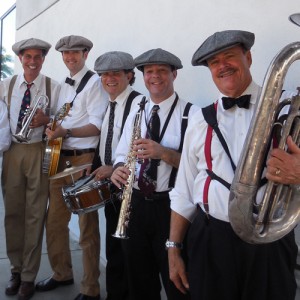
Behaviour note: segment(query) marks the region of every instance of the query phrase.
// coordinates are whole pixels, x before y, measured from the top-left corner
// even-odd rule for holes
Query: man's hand
[[[125,166],[121,166],[117,168],[113,171],[113,172],[111,176],[111,180],[120,190],[124,184],[125,186],[127,182],[127,180],[130,174],[130,170],[126,167]]]
[[[185,267],[185,264],[180,254],[180,249],[173,248],[169,248],[168,250],[169,266],[169,272],[170,278],[171,280],[180,291],[185,294],[189,288],[188,280],[187,279],[187,275]]]
[[[161,154],[163,150],[163,146],[162,146],[158,143],[150,139],[139,139],[134,142],[134,146],[133,149],[136,153],[137,154],[137,158],[142,159],[161,159]]]
[[[49,116],[45,115],[45,114],[42,109],[37,109],[36,112],[33,117],[30,124],[30,128],[35,128],[46,125],[49,121]]]
[[[293,142],[290,136],[287,139],[287,144],[289,152],[284,151],[279,149],[273,149],[270,154],[270,157],[267,162],[267,168],[266,179],[283,184],[300,184],[300,150],[298,146]]]
[[[59,137],[64,137],[66,135],[67,131],[66,129],[59,125],[59,126],[56,127],[54,131],[53,131],[49,128],[46,129],[45,132],[47,136],[48,140],[53,140]]]
[[[159,159],[165,162],[173,167],[178,168],[181,154],[173,149],[167,148],[156,142],[150,139],[139,139],[134,142],[133,152],[134,151],[135,151],[138,159]]]
[[[109,165],[105,165],[96,169],[92,174],[93,175],[95,175],[95,180],[99,181],[102,180],[107,179],[105,178],[110,178],[113,172],[113,166]]]

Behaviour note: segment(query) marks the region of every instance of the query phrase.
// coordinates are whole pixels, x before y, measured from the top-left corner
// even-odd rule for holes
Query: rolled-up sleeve
[[[199,176],[201,160],[200,159],[201,149],[203,148],[205,139],[205,132],[206,124],[203,120],[203,116],[201,111],[198,111],[192,118],[189,123],[185,136],[183,148],[175,186],[170,192],[171,205],[171,209],[191,222],[193,221],[197,211],[197,203],[199,203],[199,198],[201,191],[197,189],[197,181]]]

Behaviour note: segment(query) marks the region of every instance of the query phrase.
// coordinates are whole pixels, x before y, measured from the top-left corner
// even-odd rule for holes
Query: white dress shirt
[[[23,74],[17,76],[12,93],[10,107],[10,123],[11,131],[13,134],[16,132],[17,124],[18,119],[21,105],[24,94],[27,88],[27,84]],[[30,89],[31,97],[31,102],[30,106],[33,107],[38,99],[40,95],[46,95],[46,84],[45,75],[39,74],[33,82],[33,84]],[[51,107],[50,114],[56,110],[57,102],[60,86],[57,82],[51,79]],[[8,95],[9,85],[12,78],[8,78],[0,83],[0,99],[4,99],[7,104],[8,101]],[[44,125],[34,129],[32,135],[31,139],[28,143],[34,143],[42,141],[42,137],[44,130]],[[19,142],[13,137],[12,140],[15,142]]]
[[[163,146],[174,150],[178,150],[180,144],[181,134],[181,125],[182,117],[186,104],[180,97],[171,117],[164,135],[160,143]],[[124,127],[124,130],[116,150],[116,155],[115,163],[124,162],[129,151],[132,135],[134,118],[138,110],[136,108],[128,117]],[[157,178],[157,186],[156,191],[161,192],[169,190],[168,184],[172,166],[161,160],[158,167]],[[160,109],[157,111],[160,118],[160,132],[161,132],[176,96],[175,92],[173,95],[159,104]],[[146,137],[146,125],[149,121],[152,109],[155,104],[151,99],[149,99],[145,106],[145,111],[143,114],[143,118],[141,126],[141,137]],[[137,182],[140,170],[140,164],[136,164],[136,181],[133,188],[139,189],[138,188]],[[193,105],[190,110],[189,114],[189,118],[200,108],[195,105]]]
[[[113,138],[112,141],[112,164],[115,160],[115,150],[119,142],[121,134],[121,129],[123,118],[124,112],[128,97],[133,90],[131,86],[127,86],[127,87],[114,101],[116,104],[114,114]],[[105,147],[108,129],[110,109],[110,105],[109,104],[103,121],[101,129],[99,153],[101,160],[102,165],[105,165]],[[138,107],[138,103],[140,103],[143,95],[139,95],[133,99],[130,110],[133,110]]]
[[[76,97],[73,103],[73,105],[68,114],[63,120],[61,124],[63,128],[70,129],[80,127],[90,124],[94,125],[100,130],[107,106],[108,96],[103,87],[100,79],[98,75],[94,73],[81,92]],[[76,83],[72,86],[63,81],[61,85],[61,90],[59,95],[58,106],[58,110],[66,103],[71,103],[76,95],[76,90],[82,79],[88,70],[88,69],[85,65],[83,69],[73,76],[72,78]],[[98,134],[97,136],[85,137],[81,138],[71,137],[64,140],[62,149],[77,149],[96,148],[99,138]]]
[[[10,145],[11,141],[11,135],[9,123],[7,107],[6,103],[4,101],[0,100],[0,154],[8,149]]]
[[[197,210],[196,206],[198,203],[204,212],[203,199],[203,191],[205,182],[208,175],[206,171],[207,167],[204,152],[207,124],[200,109],[196,115],[194,115],[188,126],[175,187],[170,193],[171,203],[171,209],[192,222]],[[221,99],[224,95],[219,96],[217,108],[217,118],[220,130],[226,141],[233,161],[237,165],[254,111],[255,105],[260,92],[260,88],[253,80],[243,94],[251,94],[250,107],[247,109],[235,107],[228,110],[224,110]],[[216,218],[224,221],[228,221],[228,209],[229,191],[226,187],[216,180],[212,180],[209,187],[208,198],[209,214]],[[234,173],[228,157],[214,131],[213,132],[211,148],[212,162],[212,169],[214,173],[229,183],[233,180]]]

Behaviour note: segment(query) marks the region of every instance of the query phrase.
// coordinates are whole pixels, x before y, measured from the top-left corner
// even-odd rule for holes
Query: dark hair
[[[169,66],[170,66],[172,72],[177,70],[175,66],[169,64],[165,64]],[[144,66],[140,66],[139,68],[141,72],[142,70],[143,75],[144,73]]]
[[[32,49],[37,49],[42,51],[42,56],[45,57],[47,53],[47,51],[45,49],[33,48]],[[28,49],[23,49],[19,51],[19,54],[23,55],[25,50],[27,50],[31,48],[26,48]]]
[[[130,81],[129,80],[129,85],[132,86],[134,84],[135,80],[135,73],[133,69],[129,70],[124,70],[125,74],[132,73],[133,76],[132,77]]]

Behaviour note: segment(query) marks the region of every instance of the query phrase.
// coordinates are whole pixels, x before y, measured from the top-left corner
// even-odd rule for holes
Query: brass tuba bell
[[[300,42],[296,42],[288,45],[281,50],[272,61],[266,74],[262,90],[251,122],[242,153],[241,157],[238,164],[232,184],[229,200],[229,219],[233,229],[240,238],[249,243],[259,244],[272,242],[281,238],[287,234],[296,226],[300,219],[300,187],[296,185],[288,185],[278,184],[271,181],[267,182],[261,202],[257,201],[256,199],[267,155],[268,155],[273,133],[273,128],[277,126],[281,108],[289,104],[289,112],[281,127],[281,136],[278,148],[282,149],[287,151],[286,140],[290,134],[295,142],[299,147],[300,115],[300,94],[279,103],[282,91],[283,83],[288,69],[293,62],[300,59]]]

